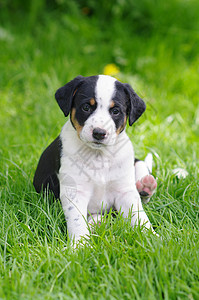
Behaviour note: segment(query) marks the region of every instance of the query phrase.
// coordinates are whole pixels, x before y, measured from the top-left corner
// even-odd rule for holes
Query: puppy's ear
[[[78,87],[83,83],[84,77],[82,76],[77,76],[77,77],[73,79],[73,80],[66,84],[62,87],[57,90],[55,94],[55,97],[59,106],[63,112],[65,116],[68,116],[72,106],[72,101]]]
[[[124,84],[125,88],[125,91],[129,99],[130,104],[129,109],[129,125],[131,126],[142,114],[145,110],[146,109],[146,105],[142,99],[138,96],[129,84]]]

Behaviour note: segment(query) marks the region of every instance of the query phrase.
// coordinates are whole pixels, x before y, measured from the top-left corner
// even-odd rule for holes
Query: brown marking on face
[[[74,108],[72,108],[71,113],[71,121],[73,125],[76,130],[79,137],[80,137],[80,133],[81,133],[83,127],[79,124],[76,118],[75,119],[76,109]]]
[[[127,119],[127,117],[125,116],[123,124],[117,129],[116,134],[119,135],[124,129],[126,125]]]
[[[96,99],[92,98],[90,100],[90,105],[93,106],[95,105],[95,100]]]
[[[115,106],[115,102],[112,100],[110,104],[110,108],[113,108]]]

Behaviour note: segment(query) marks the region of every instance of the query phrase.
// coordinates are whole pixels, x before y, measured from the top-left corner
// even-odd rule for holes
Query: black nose
[[[93,135],[92,133],[93,137],[94,138],[99,141],[103,140],[106,136],[106,130],[100,128],[97,128],[93,129]]]

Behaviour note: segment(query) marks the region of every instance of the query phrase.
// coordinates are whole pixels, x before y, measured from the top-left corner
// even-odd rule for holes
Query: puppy
[[[102,212],[112,207],[122,213],[125,219],[131,212],[131,226],[140,225],[153,229],[149,220],[143,209],[139,193],[144,192],[150,196],[156,187],[156,180],[150,175],[144,177],[144,184],[141,177],[148,174],[145,170],[139,178],[137,191],[135,180],[134,153],[132,144],[125,131],[127,118],[130,126],[142,115],[146,107],[144,102],[128,84],[124,84],[109,76],[101,75],[86,77],[78,76],[56,91],[55,97],[65,116],[70,114],[70,118],[63,127],[61,133],[43,153],[37,167],[33,183],[37,192],[47,189],[53,192],[56,198],[60,198],[67,223],[69,237],[77,244],[81,238],[89,235],[87,217],[95,217]]]

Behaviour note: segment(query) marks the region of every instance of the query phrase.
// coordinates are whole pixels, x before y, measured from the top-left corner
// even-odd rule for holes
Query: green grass
[[[199,299],[199,183],[198,161],[199,125],[198,53],[199,49],[198,21],[199,19],[197,1],[168,1],[168,5],[150,3],[146,0],[143,6],[136,0],[135,13],[122,20],[126,9],[125,4],[117,2],[111,6],[102,5],[106,16],[110,14],[110,22],[100,19],[103,14],[94,9],[94,2],[90,1],[91,15],[81,15],[76,5],[69,7],[69,12],[62,12],[63,6],[57,4],[57,11],[47,11],[44,0],[42,14],[36,5],[31,11],[6,9],[6,3],[2,2],[0,34],[0,83],[0,200],[0,299],[158,299]],[[113,219],[110,214],[100,228],[96,227],[89,243],[76,251],[72,250],[67,240],[66,225],[60,203],[36,194],[32,184],[32,180],[39,156],[44,148],[58,135],[65,120],[54,99],[55,90],[78,74],[86,76],[102,73],[104,68],[108,63],[115,63],[120,69],[119,77],[122,81],[130,83],[147,104],[147,111],[132,128],[126,128],[133,143],[137,157],[142,158],[150,151],[154,153],[154,174],[158,179],[158,190],[145,209],[160,238],[148,232],[143,234],[138,228],[133,230],[130,225],[130,220],[125,220],[119,216]],[[179,166],[189,173],[185,179],[178,179],[171,171]],[[142,23],[142,15],[148,18]],[[134,21],[131,27],[130,18]],[[139,23],[134,29],[137,19]]]

